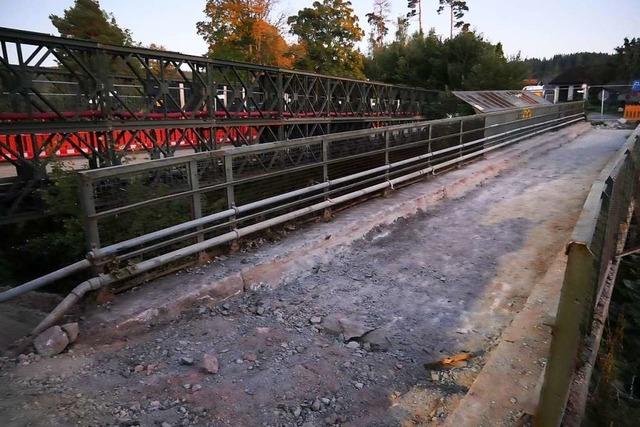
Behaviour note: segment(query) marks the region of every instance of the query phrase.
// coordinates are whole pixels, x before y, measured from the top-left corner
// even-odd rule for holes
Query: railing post
[[[388,130],[384,131],[385,145],[385,165],[389,167],[390,161],[390,135]],[[392,189],[388,187],[383,191],[383,196],[386,197],[389,195]],[[385,180],[388,181],[390,180],[390,171],[388,168],[385,172]]]
[[[192,160],[188,163],[190,188],[192,191],[196,191],[192,195],[192,219],[198,219],[202,217],[202,209],[201,194],[197,190],[199,190],[199,180],[197,160]],[[204,262],[208,260],[208,257],[205,251],[199,252],[199,261]],[[200,232],[197,236],[197,242],[201,242],[204,241],[204,234]],[[202,227],[197,227],[198,231],[202,230]]]
[[[230,209],[234,209],[236,205],[235,200],[234,184],[233,171],[233,157],[230,155],[224,155],[225,175],[226,188],[227,208]],[[239,249],[239,243],[235,239],[230,245],[230,249],[233,253]],[[229,221],[232,225],[233,230],[237,229],[237,218],[235,215],[230,217]]]
[[[282,72],[278,70],[277,79],[277,86],[276,90],[277,102],[277,110],[279,119],[283,119],[285,110],[285,102],[284,81],[284,77]],[[284,124],[280,123],[277,128],[278,140],[282,141],[286,139],[285,126]]]
[[[390,151],[390,137],[389,132],[387,129],[384,133],[385,141],[385,164],[387,167],[390,163],[390,155],[389,157]],[[389,172],[388,168],[385,174],[385,179],[389,181],[389,176],[390,170]]]
[[[82,220],[85,231],[86,241],[86,247],[88,251],[100,248],[100,241],[98,225],[95,216],[95,201],[93,195],[93,184],[91,180],[79,174],[79,193],[80,205],[82,213]]]
[[[459,134],[459,149],[458,151],[459,157],[463,157],[463,146],[462,148],[463,140],[464,121],[461,117],[460,121]],[[457,163],[458,167],[461,167],[460,163]]]
[[[328,182],[330,178],[329,179],[328,160],[328,154],[329,150],[328,146],[329,142],[326,138],[322,138],[322,156],[323,172],[323,176],[324,182]],[[332,215],[331,208],[325,208],[323,212],[323,219],[327,221],[331,219]],[[324,199],[325,201],[329,199],[329,189],[328,187],[324,189]]]
[[[429,123],[428,128],[428,139],[427,143],[428,143],[427,153],[430,154],[432,153],[432,125],[433,124]],[[433,157],[429,155],[428,160],[428,167],[432,167],[433,163]],[[432,170],[430,174],[435,175],[435,171]]]
[[[587,84],[583,84],[582,86],[583,92],[583,101],[588,101],[589,95],[589,87]]]

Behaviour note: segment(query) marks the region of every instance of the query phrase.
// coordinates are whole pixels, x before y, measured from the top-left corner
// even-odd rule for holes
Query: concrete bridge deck
[[[612,155],[624,142],[630,131],[593,128],[583,123],[530,139],[464,167],[396,191],[389,197],[373,200],[337,214],[333,222],[302,225],[280,241],[225,257],[202,267],[160,279],[86,313],[84,333],[71,351],[47,360],[30,356],[18,362],[2,359],[0,417],[5,425],[304,425],[440,425],[508,425],[522,424],[537,402],[532,400],[540,381],[561,282],[563,251],[592,182]],[[461,352],[471,356],[453,367],[423,366]],[[216,356],[220,371],[211,375],[199,365],[205,354]],[[502,376],[490,377],[504,367]],[[504,342],[518,344],[504,349]]]

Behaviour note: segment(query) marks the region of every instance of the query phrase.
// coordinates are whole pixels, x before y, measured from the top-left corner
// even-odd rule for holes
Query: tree
[[[65,10],[62,17],[53,14],[49,16],[52,23],[57,29],[62,37],[90,40],[101,43],[123,46],[132,46],[134,43],[130,30],[119,27],[113,14],[101,9],[98,0],[75,0],[74,5]],[[110,58],[104,55],[98,55],[87,52],[80,52],[73,56],[65,52],[58,52],[58,61],[65,69],[82,74],[84,72],[83,68],[87,68],[95,75],[106,80],[108,74],[130,74],[131,70],[123,58]],[[79,83],[85,92],[97,92],[101,90],[92,79],[82,79]],[[100,102],[98,96],[93,102]],[[82,62],[82,66],[77,63],[78,59]]]
[[[404,44],[408,37],[408,19],[403,16],[398,16],[396,22],[395,41]]]
[[[408,0],[408,5],[409,11],[406,16],[410,18],[418,16],[419,30],[420,33],[423,33],[422,14],[421,4],[421,0]]]
[[[437,11],[440,15],[447,7],[450,11],[450,38],[453,38],[453,31],[454,27],[459,28],[464,32],[469,30],[469,24],[463,21],[462,17],[463,18],[465,14],[469,9],[465,0],[439,0],[439,7]]]
[[[293,62],[288,54],[289,47],[284,39],[275,23],[270,20],[274,0],[207,0],[204,12],[209,19],[196,23],[197,31],[209,45],[208,56],[214,58],[241,61],[290,68]]]
[[[75,0],[74,5],[67,9],[65,9],[62,17],[53,14],[48,17],[59,32],[62,37],[66,37],[90,40],[102,43],[126,46],[131,46],[133,43],[131,32],[127,29],[123,29],[118,25],[114,16],[100,8],[98,0]]]
[[[616,58],[618,65],[617,75],[621,79],[626,79],[630,81],[637,79],[640,79],[640,38],[634,38],[630,40],[625,38],[622,46],[616,48]]]
[[[385,36],[387,35],[389,30],[387,25],[388,21],[388,15],[390,7],[390,3],[389,0],[374,0],[374,7],[372,12],[366,14],[368,23],[371,25],[372,29],[369,36],[370,49],[372,54],[376,50],[383,45]]]
[[[616,69],[618,69],[620,62],[615,60],[615,56],[604,53],[597,53],[581,52],[570,54],[556,55],[551,58],[533,58],[525,60],[524,62],[528,69],[528,77],[542,82],[549,83],[559,77],[561,81],[565,82],[576,83],[581,82],[595,84],[602,84],[616,80]]]
[[[362,54],[355,49],[355,44],[363,38],[364,32],[358,24],[358,18],[354,13],[350,1],[336,0],[324,0],[313,2],[313,7],[300,10],[296,15],[289,17],[287,21],[291,28],[290,32],[298,38],[301,49],[304,53],[295,60],[295,67],[319,73],[358,78],[364,77],[363,68],[364,59]]]
[[[154,75],[158,76],[162,75],[166,78],[180,80],[181,78],[180,74],[178,70],[174,64],[168,61],[163,61],[155,59],[150,59],[148,65],[149,69],[152,71]],[[159,44],[151,43],[147,48],[159,51],[167,51],[166,47]]]
[[[519,57],[507,58],[500,43],[495,45],[484,40],[482,36],[470,31],[460,33],[454,38],[443,40],[432,30],[426,36],[418,32],[405,42],[396,41],[379,49],[372,58],[367,59],[365,71],[369,78],[390,83],[398,83],[440,90],[516,89],[520,87],[526,71],[525,66]]]

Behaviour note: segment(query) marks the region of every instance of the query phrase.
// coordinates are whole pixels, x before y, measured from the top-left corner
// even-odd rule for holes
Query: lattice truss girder
[[[382,115],[389,116],[420,114],[428,92],[424,90],[349,79],[338,78],[248,64],[210,60],[205,58],[140,48],[124,48],[0,28],[0,119],[69,121],[81,119],[131,121],[142,120],[191,119],[284,118]]]

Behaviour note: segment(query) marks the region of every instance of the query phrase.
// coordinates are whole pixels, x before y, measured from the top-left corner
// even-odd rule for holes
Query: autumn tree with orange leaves
[[[204,12],[208,19],[197,23],[197,31],[209,45],[208,56],[212,58],[240,61],[291,68],[293,60],[288,53],[289,47],[281,34],[276,22],[271,21],[271,16],[274,0],[207,0]]]

